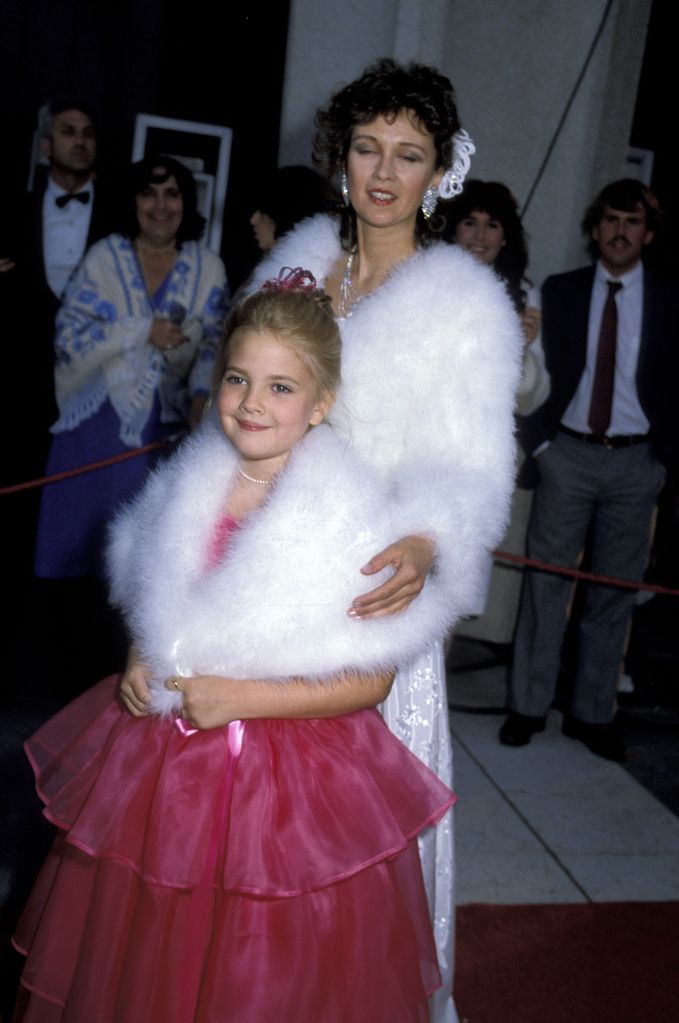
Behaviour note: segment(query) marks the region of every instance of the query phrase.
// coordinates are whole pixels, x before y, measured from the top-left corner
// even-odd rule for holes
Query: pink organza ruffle
[[[239,757],[228,747],[234,726],[182,736],[172,720],[132,719],[116,700],[117,677],[101,682],[45,725],[27,744],[46,814],[62,829],[18,927],[14,943],[28,958],[22,982],[32,993],[25,1021],[115,1023],[244,1023],[369,1023],[428,1020],[426,998],[440,983],[415,838],[418,832],[439,819],[455,798],[389,731],[376,711],[364,711],[338,718],[246,722]]]
[[[228,833],[219,871],[223,889],[286,898],[333,883],[405,848],[409,840],[442,816],[455,797],[388,729],[376,711],[363,711],[341,717],[304,720],[257,720],[247,722],[230,798]],[[41,728],[26,744],[47,817],[68,832],[68,841],[94,857],[112,857],[130,865],[149,882],[174,887],[195,887],[200,880],[205,854],[224,799],[224,781],[231,757],[226,727],[182,736],[171,719],[132,718],[115,699],[117,677],[99,683]]]

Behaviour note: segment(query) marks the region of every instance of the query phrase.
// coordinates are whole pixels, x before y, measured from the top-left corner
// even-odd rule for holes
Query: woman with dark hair
[[[387,482],[411,532],[372,557],[362,570],[368,576],[387,568],[392,573],[386,582],[354,600],[348,611],[360,631],[362,619],[394,615],[416,599],[431,571],[446,590],[450,619],[459,618],[475,600],[486,550],[500,539],[513,478],[512,408],[521,346],[517,318],[503,287],[491,272],[461,250],[433,242],[441,222],[435,213],[439,197],[451,197],[460,190],[474,145],[460,127],[450,81],[431,67],[383,59],[337,93],[317,116],[316,162],[334,192],[337,216],[319,216],[291,232],[258,267],[252,283],[255,287],[281,265],[308,267],[330,293],[343,339],[343,385],[331,419],[335,428]],[[448,784],[453,776],[442,637],[409,663],[401,665],[383,712],[391,729]],[[444,983],[432,1006],[433,1020],[455,1020],[452,998],[452,822],[449,814],[435,831],[427,832],[420,849]]]
[[[259,248],[263,253],[269,251],[277,240],[300,221],[326,209],[322,178],[310,168],[300,165],[293,165],[279,168],[269,175],[262,185],[257,197],[257,206],[249,221]]]
[[[47,468],[48,475],[113,456],[182,431],[198,419],[207,396],[224,311],[225,273],[222,261],[200,243],[205,221],[198,211],[194,178],[182,164],[168,156],[150,156],[132,166],[129,173],[120,230],[91,247],[68,287],[55,327],[55,383],[59,412]],[[153,452],[50,485],[43,492],[36,548],[35,575],[45,578],[75,578],[99,573],[104,528],[115,507],[139,485],[156,456]]]
[[[469,180],[460,195],[451,202],[446,213],[446,224],[441,235],[445,240],[459,244],[482,262],[492,267],[505,283],[513,303],[521,318],[526,344],[532,343],[538,335],[540,327],[540,314],[537,295],[526,275],[528,260],[527,243],[516,200],[508,188],[503,183]]]
[[[520,435],[522,415],[528,415],[545,401],[549,393],[550,383],[539,335],[541,318],[538,293],[526,276],[528,249],[516,199],[504,183],[468,180],[462,193],[451,202],[446,213],[446,224],[442,234],[446,241],[453,242],[493,269],[504,283],[521,320],[524,342],[522,372],[517,394],[518,430]],[[521,567],[504,562],[494,565],[476,614],[461,623],[456,634],[504,646],[512,642],[518,609],[523,573]],[[525,554],[525,539],[532,501],[532,490],[521,487],[514,492],[509,525],[500,545],[502,549],[521,555]]]

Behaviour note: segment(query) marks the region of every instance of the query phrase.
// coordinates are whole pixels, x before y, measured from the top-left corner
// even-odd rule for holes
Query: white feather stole
[[[179,708],[182,696],[163,687],[170,675],[213,674],[236,678],[284,678],[302,676],[322,681],[349,667],[368,672],[393,667],[414,657],[451,624],[452,606],[435,572],[406,612],[383,619],[362,622],[346,615],[353,598],[373,588],[391,573],[365,577],[359,569],[375,554],[408,531],[386,487],[325,424],[314,429],[297,445],[267,500],[230,539],[224,562],[208,570],[208,552],[236,472],[238,456],[219,430],[206,424],[170,459],[155,470],[139,497],[118,515],[111,529],[109,564],[113,600],[123,611],[140,654],[153,671],[153,708],[162,714]]]

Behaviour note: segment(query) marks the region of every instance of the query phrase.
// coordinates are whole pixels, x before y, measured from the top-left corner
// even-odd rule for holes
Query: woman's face
[[[431,185],[438,185],[443,172],[436,169],[436,153],[433,136],[418,122],[412,112],[403,110],[390,122],[382,115],[365,124],[356,125],[353,130],[347,158],[347,172],[350,200],[359,221],[371,226],[385,228],[406,225],[414,232],[416,216],[426,189]]]
[[[265,213],[256,209],[249,222],[253,229],[254,236],[258,246],[264,252],[269,251],[273,246],[275,241],[276,225],[274,221]]]
[[[172,174],[164,183],[149,183],[142,193],[136,196],[136,211],[139,228],[139,237],[155,247],[168,245],[174,241],[182,221],[184,209],[182,195],[175,178]]]
[[[454,241],[469,252],[482,262],[491,266],[495,261],[505,243],[504,230],[501,223],[484,211],[474,210],[457,224]]]

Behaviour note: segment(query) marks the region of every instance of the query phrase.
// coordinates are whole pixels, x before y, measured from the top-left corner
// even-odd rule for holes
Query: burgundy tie
[[[608,281],[608,295],[604,306],[600,329],[592,393],[588,421],[592,434],[605,435],[610,422],[613,397],[616,354],[617,328],[617,310],[615,295],[622,286],[619,282]]]

